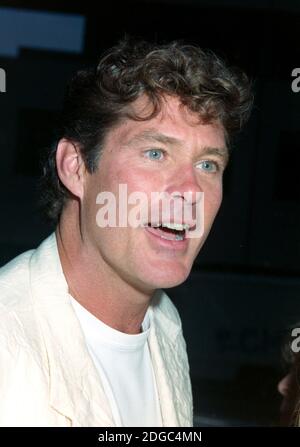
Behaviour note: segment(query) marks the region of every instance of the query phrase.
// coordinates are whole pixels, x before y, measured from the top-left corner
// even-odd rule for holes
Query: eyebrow
[[[141,142],[148,141],[158,142],[167,145],[171,145],[179,147],[183,147],[183,142],[176,138],[168,136],[152,130],[147,130],[133,137],[125,146],[129,146],[137,142]],[[208,146],[202,148],[202,155],[214,155],[218,157],[223,159],[225,167],[229,160],[229,151],[227,146],[221,147],[212,147]]]
[[[146,130],[135,136],[125,145],[130,145],[136,142],[151,141],[159,142],[165,144],[180,146],[182,145],[181,141],[176,138],[165,135],[155,131],[150,130]]]

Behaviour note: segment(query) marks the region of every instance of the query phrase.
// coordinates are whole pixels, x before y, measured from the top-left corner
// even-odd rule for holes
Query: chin
[[[174,269],[171,271],[164,271],[162,270],[158,272],[156,276],[147,278],[147,283],[150,284],[151,282],[151,286],[156,289],[167,288],[172,288],[177,286],[183,283],[188,278],[191,269]]]

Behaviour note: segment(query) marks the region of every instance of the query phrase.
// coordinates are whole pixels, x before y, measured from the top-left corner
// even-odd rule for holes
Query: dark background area
[[[65,86],[74,71],[96,61],[103,50],[112,45],[126,33],[158,42],[179,39],[211,49],[230,63],[241,67],[253,78],[255,90],[255,107],[250,122],[235,143],[230,164],[225,174],[223,204],[212,231],[194,266],[191,276],[183,285],[168,291],[180,311],[189,353],[195,405],[195,425],[268,425],[276,423],[280,401],[276,388],[281,373],[281,344],[286,328],[300,320],[300,235],[300,180],[300,93],[294,93],[291,88],[293,68],[300,67],[300,1],[170,1],[112,1],[106,3],[14,1],[0,2],[0,17],[10,7],[11,22],[0,35],[0,66],[6,71],[6,93],[0,93],[0,185],[1,189],[0,258],[1,265],[20,252],[38,245],[52,230],[39,215],[37,180],[40,174],[39,160],[44,148],[49,145],[57,112],[60,108]],[[41,48],[36,30],[42,25],[45,40],[55,34],[55,24],[43,26],[44,15],[28,16],[25,12],[56,14],[65,20],[65,32],[78,32],[82,42],[81,50],[65,49],[64,31],[60,35],[61,48]],[[74,15],[82,17],[84,25],[82,34],[68,20]],[[20,36],[13,56],[1,50],[10,47],[16,35]],[[25,14],[22,20],[16,16],[21,10]]]

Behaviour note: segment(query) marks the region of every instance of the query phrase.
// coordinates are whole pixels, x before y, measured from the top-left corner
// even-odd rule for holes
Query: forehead
[[[174,97],[166,96],[162,98],[160,111],[154,118],[142,120],[126,119],[115,128],[108,132],[107,138],[107,142],[110,140],[125,145],[131,142],[137,144],[155,132],[166,136],[165,143],[170,143],[178,141],[182,141],[186,144],[193,144],[200,146],[226,147],[224,127],[218,122],[207,124],[200,123],[199,115],[191,111],[186,107],[182,105],[181,101]],[[141,118],[149,116],[153,109],[152,105],[145,95],[135,101],[131,106],[131,112]]]

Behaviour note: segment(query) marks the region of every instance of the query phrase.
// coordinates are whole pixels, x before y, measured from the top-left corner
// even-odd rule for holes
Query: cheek
[[[112,168],[112,163],[103,164],[98,176],[99,181],[97,194],[100,192],[108,191],[113,193],[116,199],[116,216],[117,222],[120,217],[120,210],[126,210],[127,218],[122,213],[122,222],[130,218],[135,219],[141,218],[141,215],[136,211],[131,213],[132,209],[136,210],[140,204],[144,210],[148,210],[151,193],[155,188],[158,183],[150,174],[140,167],[130,165],[130,163],[122,162],[124,163],[116,162]],[[135,201],[135,196],[130,196],[136,192],[145,194],[147,200],[144,202],[139,200]],[[115,237],[119,240],[124,232],[120,232]],[[96,204],[96,212],[99,210],[100,206]],[[126,189],[121,185],[126,185]]]
[[[204,199],[205,203],[204,204],[205,210],[206,220],[210,220],[214,218],[216,215],[220,207],[222,200],[222,184],[221,184],[217,186],[219,187],[208,189],[206,193],[205,191]]]
[[[115,184],[126,184],[129,192],[149,192],[159,190],[159,179],[158,179],[148,171],[138,166],[132,166],[128,165],[124,168],[124,166],[117,169],[111,174],[111,181]],[[155,189],[156,185],[158,187]]]

